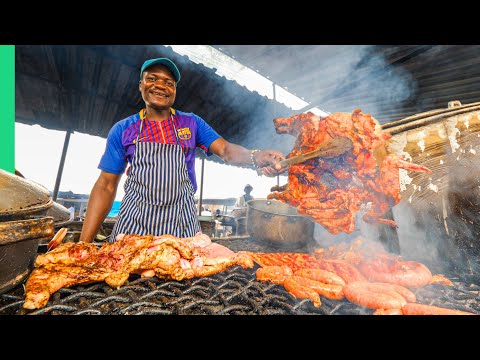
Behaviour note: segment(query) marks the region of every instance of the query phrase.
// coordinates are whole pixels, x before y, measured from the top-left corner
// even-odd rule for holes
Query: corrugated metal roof
[[[74,131],[104,137],[114,123],[140,110],[144,106],[138,88],[140,66],[146,58],[169,57],[177,63],[182,74],[174,107],[181,110],[198,114],[217,130],[226,140],[251,148],[275,148],[288,153],[293,145],[293,138],[275,134],[272,119],[276,116],[289,116],[315,106],[329,112],[350,112],[356,108],[373,115],[382,124],[418,113],[446,107],[449,100],[459,100],[464,104],[480,101],[480,45],[383,45],[375,46],[345,45],[213,45],[218,49],[261,74],[309,103],[307,107],[296,111],[216,74],[215,70],[194,62],[165,46],[133,45],[16,45],[16,121],[27,124],[37,124],[50,129]]]
[[[249,90],[236,82],[217,75],[215,70],[190,61],[188,57],[179,55],[170,48],[163,46],[130,45],[96,46],[74,45],[18,45],[16,49],[16,121],[27,124],[38,124],[48,129],[65,130],[69,128],[73,131],[102,137],[106,137],[111,126],[116,122],[142,109],[144,104],[138,89],[140,67],[147,58],[167,57],[172,59],[180,69],[182,78],[178,86],[174,107],[183,111],[196,113],[206,121],[221,135],[229,141],[251,148],[264,148],[268,145],[288,151],[291,144],[285,145],[285,139],[275,133],[272,120],[276,116],[289,116],[293,111],[285,106]],[[258,136],[260,128],[263,136]]]
[[[356,108],[361,108],[363,112],[372,114],[381,124],[401,119],[414,114],[441,108],[446,108],[449,101],[458,100],[465,104],[480,101],[480,45],[277,45],[212,45],[229,56],[269,77],[273,81],[311,104],[329,112],[350,112]]]

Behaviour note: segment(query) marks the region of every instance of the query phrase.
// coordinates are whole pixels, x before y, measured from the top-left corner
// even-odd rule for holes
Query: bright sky
[[[37,125],[33,126],[15,123],[15,167],[27,178],[36,182],[53,191],[61,158],[65,136],[65,132],[44,129]],[[97,168],[99,162],[105,148],[106,139],[79,133],[71,134],[59,191],[71,191],[78,194],[89,194],[100,172]],[[203,191],[203,198],[228,198],[242,196],[245,184],[250,183],[253,187],[252,195],[258,198],[266,197],[272,186],[277,184],[277,178],[258,176],[255,171],[216,163],[212,161],[205,161]],[[196,196],[200,195],[201,160],[197,159],[196,168],[198,188]],[[117,192],[116,200],[121,200],[124,195],[123,184],[127,177],[123,176]],[[286,183],[286,177],[281,175],[280,180],[281,184]]]
[[[44,129],[37,125],[33,126],[16,123],[15,128],[15,166],[25,177],[36,182],[53,191],[61,158],[65,136],[65,132]],[[89,194],[100,172],[97,167],[105,148],[106,139],[79,133],[73,133],[70,138],[68,150],[65,161],[59,191],[71,191],[77,194]],[[272,178],[263,176],[258,176],[255,171],[220,164],[205,160],[203,190],[203,198],[228,198],[242,196],[245,184],[251,184],[253,188],[252,195],[257,198],[265,198],[273,185],[284,184],[287,180],[286,176]],[[273,82],[223,54],[219,51],[207,45],[168,45],[176,52],[187,56],[193,61],[217,69],[217,73],[265,96],[273,99]],[[308,104],[277,85],[275,92],[278,101],[294,109],[300,109]],[[196,168],[198,188],[196,196],[200,196],[201,172],[201,160],[196,160]],[[116,200],[121,200],[124,195],[123,185],[126,178],[124,175],[117,191]],[[321,110],[315,108],[310,110],[320,115],[327,114]]]

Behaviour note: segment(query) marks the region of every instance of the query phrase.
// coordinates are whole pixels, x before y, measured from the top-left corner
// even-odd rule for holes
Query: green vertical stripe
[[[14,45],[0,45],[0,168],[13,173],[15,168],[14,145],[15,113],[15,49]]]

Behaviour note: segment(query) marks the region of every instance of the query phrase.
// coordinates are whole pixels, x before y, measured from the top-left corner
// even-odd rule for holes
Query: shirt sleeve
[[[115,174],[122,174],[125,170],[127,163],[125,153],[125,149],[122,144],[122,128],[118,122],[111,129],[107,137],[106,148],[104,153],[100,161],[98,168],[103,171]]]
[[[194,114],[193,115],[196,121],[197,127],[197,147],[200,147],[204,151],[207,156],[211,156],[213,154],[209,150],[211,143],[221,137],[213,128],[200,117]]]

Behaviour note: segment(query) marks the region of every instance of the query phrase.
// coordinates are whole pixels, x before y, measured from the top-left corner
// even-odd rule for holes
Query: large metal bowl
[[[302,248],[314,241],[313,235],[315,223],[308,218],[299,214],[295,208],[277,200],[255,199],[247,202],[247,212],[246,223],[247,233],[254,239],[269,246],[284,249],[293,250]]]

